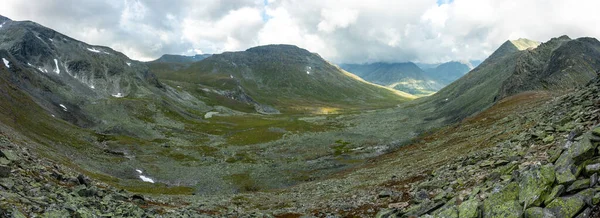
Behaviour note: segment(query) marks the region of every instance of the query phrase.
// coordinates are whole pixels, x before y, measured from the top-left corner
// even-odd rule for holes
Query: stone
[[[582,168],[576,165],[574,160],[571,157],[571,153],[568,151],[564,151],[558,159],[555,164],[556,180],[558,184],[566,184],[574,182],[577,178],[581,172]]]
[[[382,191],[378,194],[378,198],[389,198],[392,194],[392,192],[388,190],[384,190]]]
[[[85,176],[83,174],[79,174],[77,178],[77,179],[79,183],[79,184],[83,185],[87,185],[86,186],[90,184],[90,180]]]
[[[0,165],[0,178],[8,178],[10,176],[11,172],[11,168],[8,166],[4,165]]]
[[[592,134],[596,136],[600,136],[600,126],[596,126],[598,127],[594,127],[591,131]]]
[[[79,196],[84,197],[92,197],[96,195],[98,191],[97,191],[95,187],[88,187],[81,185],[83,186],[79,186],[76,190],[76,192]]]
[[[592,204],[594,205],[598,205],[600,202],[600,192],[598,192],[593,196],[592,200]]]
[[[574,182],[567,188],[566,192],[569,193],[570,193],[585,189],[589,187],[590,187],[590,179],[582,179]]]
[[[69,217],[70,215],[68,211],[64,210],[53,210],[49,211],[46,211],[42,216],[42,217],[51,218],[58,218]]]
[[[405,214],[409,216],[421,216],[421,215],[430,213],[443,206],[445,204],[442,202],[434,202],[427,200],[420,204],[411,206],[407,209]]]
[[[443,208],[439,210],[434,213],[434,217],[441,218],[459,218],[459,212],[456,206],[454,205],[447,208]]]
[[[499,191],[491,194],[483,203],[483,217],[521,217],[523,213],[523,207],[519,204],[518,200],[519,194],[519,186],[517,182],[513,182],[508,184]]]
[[[553,200],[561,195],[565,190],[565,186],[563,185],[556,185],[551,191],[545,198],[544,200],[544,204],[547,205]]]
[[[585,168],[586,173],[589,174],[599,173],[600,171],[600,163],[598,163],[594,164],[586,165]]]
[[[481,202],[476,199],[471,199],[466,201],[459,205],[458,212],[459,210],[459,218],[477,218],[481,216],[481,212],[480,208]]]
[[[590,217],[592,213],[592,209],[591,208],[587,208],[585,209],[574,218],[588,218]]]
[[[395,215],[397,215],[398,211],[397,209],[383,209],[377,213],[375,217],[378,218],[394,218],[399,217]]]
[[[6,149],[0,149],[0,157],[4,157],[9,160],[11,161],[15,161],[19,160],[19,158],[14,152],[14,151]]]
[[[585,206],[585,202],[582,200],[576,197],[572,196],[573,197],[563,197],[554,199],[551,203],[546,206],[547,210],[548,209],[554,214],[558,217],[573,217]]]
[[[538,207],[532,207],[525,210],[525,218],[554,218],[556,217],[549,209]]]
[[[553,168],[549,166],[543,166],[536,169],[526,170],[522,175],[519,184],[520,189],[519,196],[519,202],[527,208],[532,205],[535,206],[540,206],[548,192],[550,192],[552,185],[555,180],[555,172]]]
[[[428,200],[429,200],[429,195],[426,190],[421,190],[417,192],[414,195],[412,200],[418,203]]]
[[[595,153],[596,146],[590,141],[589,136],[587,133],[581,140],[573,144],[573,146],[566,153],[574,160],[576,164],[578,164],[593,157]]]
[[[589,188],[582,191],[573,196],[582,200],[589,206],[594,206],[593,202],[593,198],[596,193],[595,189]]]
[[[598,180],[598,175],[599,174],[596,173],[592,174],[592,176],[590,176],[590,187],[592,187],[597,184]]]
[[[553,135],[549,135],[545,137],[545,139],[544,137],[542,141],[545,143],[550,143],[554,141],[554,137]]]
[[[521,206],[516,200],[514,201],[501,202],[500,204],[497,204],[492,207],[485,207],[484,212],[484,217],[499,218],[521,218],[523,215],[523,206]]]

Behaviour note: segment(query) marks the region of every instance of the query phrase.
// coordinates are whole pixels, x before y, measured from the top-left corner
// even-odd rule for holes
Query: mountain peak
[[[273,44],[269,45],[264,45],[250,48],[246,50],[246,52],[257,53],[277,53],[284,52],[289,54],[302,55],[311,55],[312,53],[305,49],[298,47],[294,45],[282,44]]]
[[[519,38],[521,39],[513,40],[508,40],[501,45],[489,58],[489,59],[493,59],[505,56],[506,55],[515,53],[524,50],[532,48],[535,48],[541,44],[541,43],[531,40],[523,38]]]
[[[520,38],[516,40],[511,40],[507,41],[514,45],[518,50],[525,50],[531,48],[535,48],[541,44],[540,42],[539,42],[524,38]]]

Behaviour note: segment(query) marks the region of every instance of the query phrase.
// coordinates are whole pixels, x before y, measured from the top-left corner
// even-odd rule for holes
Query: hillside
[[[585,84],[596,74],[593,67],[597,65],[598,55],[594,56],[597,51],[597,40],[591,40],[587,38],[572,40],[564,36],[559,38],[555,38],[539,46],[531,41],[523,39],[512,41],[507,41],[479,66],[458,80],[441,90],[430,98],[425,100],[427,106],[436,108],[435,118],[447,117],[450,122],[458,120],[478,112],[490,106],[499,100],[511,95],[528,90],[549,90],[558,91]],[[577,62],[577,74],[572,74],[576,71],[569,70],[573,65],[564,64],[563,59],[571,59]],[[544,71],[551,71],[552,79],[546,78],[542,80],[534,78],[544,77]],[[568,54],[568,57],[556,58],[562,54]],[[570,46],[573,44],[581,46]],[[533,46],[526,49],[526,46]]]
[[[269,45],[252,48],[245,51],[217,54],[191,65],[190,67],[173,72],[156,71],[159,78],[184,87],[196,87],[201,84],[203,92],[196,90],[199,95],[208,96],[214,93],[233,99],[240,103],[254,105],[256,111],[263,113],[296,112],[315,112],[348,109],[388,107],[411,99],[411,95],[376,86],[366,82],[332,65],[317,55],[295,46],[285,45]]]

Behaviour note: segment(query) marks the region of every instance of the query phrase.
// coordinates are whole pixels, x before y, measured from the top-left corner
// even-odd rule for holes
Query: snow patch
[[[103,51],[101,52],[108,55],[110,55],[110,53]]]
[[[52,43],[54,40],[50,38],[49,39]]]
[[[142,181],[152,183],[154,183],[154,180],[146,176],[142,175],[143,171],[139,169],[136,169],[136,173],[137,171],[139,175],[140,173],[139,177]]]
[[[124,97],[124,94],[119,92],[119,93],[111,95],[114,96],[112,97],[120,98]]]
[[[29,63],[26,64],[29,66],[34,66]]]
[[[88,51],[96,53],[99,53],[102,52],[94,48],[87,48]]]
[[[55,115],[53,114],[50,115],[55,118]]]
[[[140,175],[139,177],[142,181],[151,183],[155,183],[153,179],[150,178],[143,175]]]
[[[91,85],[88,86],[92,89],[95,89],[95,87],[93,84]]]
[[[59,105],[63,110],[63,111],[67,112],[68,110],[66,106],[62,104],[59,104]]]
[[[57,59],[54,59],[55,64],[56,68],[56,69],[52,71],[56,73],[56,74],[60,74],[60,71]]]
[[[233,79],[234,78],[233,75],[230,75],[230,78]]]
[[[9,64],[10,62],[4,58],[2,58],[4,65],[8,68],[10,68]]]
[[[212,116],[217,114],[220,112],[207,112],[204,116],[205,120],[206,119],[212,118]]]
[[[7,22],[2,22],[4,23],[0,24],[0,28],[4,27],[2,26]]]
[[[131,66],[131,63],[130,62],[126,62],[127,65],[130,66]]]
[[[310,72],[308,71],[305,72],[308,74],[310,74]]]

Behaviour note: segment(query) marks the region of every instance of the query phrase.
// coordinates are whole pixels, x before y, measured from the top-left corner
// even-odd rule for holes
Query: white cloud
[[[454,0],[438,5],[436,0],[346,0],[342,2],[331,0],[218,0],[145,1],[137,0],[49,0],[38,2],[15,0],[4,0],[0,14],[19,20],[32,20],[89,43],[110,46],[134,58],[147,60],[165,53],[185,54],[206,53],[217,53],[230,50],[240,50],[263,44],[294,44],[320,54],[327,59],[338,63],[347,62],[402,61],[437,62],[453,60],[484,59],[506,40],[524,37],[540,41],[566,34],[572,37],[592,36],[600,38],[600,28],[595,28],[600,21],[596,11],[600,6],[600,0]]]
[[[338,28],[345,28],[352,24],[357,20],[358,16],[358,10],[354,9],[340,8],[330,9],[332,8],[326,8],[321,10],[321,15],[322,19],[318,25],[318,29],[327,33],[331,32]]]

